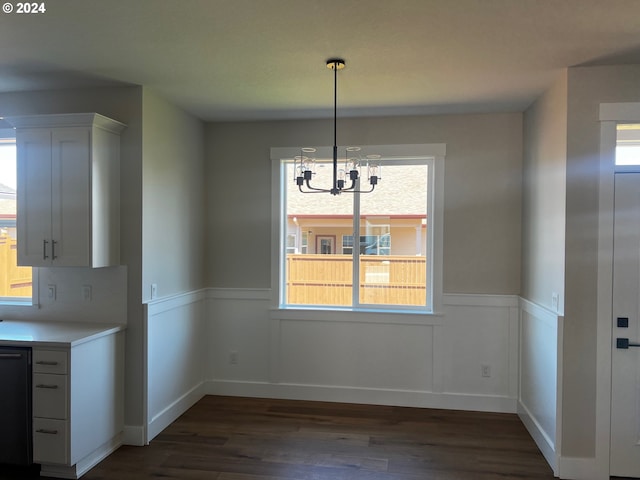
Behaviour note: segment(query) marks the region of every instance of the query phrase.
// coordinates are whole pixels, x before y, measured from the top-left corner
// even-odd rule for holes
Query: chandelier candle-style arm
[[[315,163],[314,159],[309,155],[313,155],[316,151],[316,149],[312,147],[304,147],[302,150],[301,155],[294,157],[294,174],[296,183],[302,193],[326,193],[327,190],[312,187],[310,184],[313,174],[312,168]],[[302,190],[305,185],[309,191]],[[300,163],[298,164],[298,159]]]
[[[338,58],[332,58],[326,61],[326,67],[334,71],[334,106],[332,176],[332,184],[331,188],[316,188],[311,185],[311,181],[314,174],[312,170],[313,160],[303,154],[315,152],[314,148],[303,148],[300,157],[300,166],[297,165],[298,156],[294,160],[294,169],[295,181],[301,193],[330,193],[334,196],[344,192],[351,193],[369,193],[373,191],[378,182],[377,166],[373,165],[367,165],[369,172],[369,182],[371,186],[371,190],[357,190],[359,175],[358,169],[362,164],[356,160],[352,160],[352,168],[349,169],[349,179],[351,183],[349,187],[345,187],[346,178],[345,171],[338,169],[337,124],[337,76],[338,70],[345,68],[345,60]],[[347,147],[347,154],[356,151],[360,151],[360,147]]]

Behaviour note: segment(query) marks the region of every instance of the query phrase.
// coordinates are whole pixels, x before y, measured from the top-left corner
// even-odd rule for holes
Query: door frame
[[[318,254],[322,254],[321,249],[322,240],[330,240],[331,242],[332,251],[331,254],[336,254],[336,235],[328,235],[320,234],[316,236],[316,247],[315,245],[316,250],[315,253]]]
[[[600,152],[598,232],[597,302],[597,342],[596,351],[597,355],[596,388],[596,433],[595,446],[596,478],[609,479],[610,463],[611,411],[612,325],[613,297],[612,291],[613,281],[614,203],[614,190],[615,172],[624,170],[615,166],[616,129],[618,123],[640,123],[640,103],[601,103],[599,112],[600,128]]]

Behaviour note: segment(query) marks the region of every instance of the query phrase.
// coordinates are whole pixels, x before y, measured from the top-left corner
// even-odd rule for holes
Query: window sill
[[[23,301],[10,299],[12,300],[0,300],[0,308],[3,307],[37,307],[36,303],[35,305],[31,300]]]
[[[443,321],[443,313],[412,310],[393,310],[340,308],[322,309],[315,307],[282,307],[270,309],[270,318],[280,320],[291,320],[337,322],[375,323],[384,324],[427,325],[441,325]]]

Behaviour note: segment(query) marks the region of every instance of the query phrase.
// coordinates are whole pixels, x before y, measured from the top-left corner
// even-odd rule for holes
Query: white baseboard
[[[122,434],[119,434],[82,459],[78,461],[75,467],[78,478],[80,477],[116,450],[122,445]]]
[[[125,425],[123,432],[123,445],[142,446],[146,445],[146,440],[145,427],[142,425]]]
[[[276,398],[287,399],[386,405],[402,406],[422,408],[434,408],[511,413],[516,413],[516,399],[498,396],[449,393],[437,393],[425,391],[392,390],[316,385],[305,385],[293,384],[216,380],[206,381],[205,394],[218,395]]]
[[[88,471],[112,453],[122,445],[122,434],[119,434],[114,437],[80,460],[73,466],[42,464],[40,475],[44,477],[50,477],[70,479],[78,479]]]
[[[598,466],[595,457],[564,457],[560,456],[558,460],[559,477],[562,479],[587,480],[603,480],[603,477],[599,475]],[[609,478],[608,474],[605,478]]]
[[[150,420],[147,427],[147,435],[146,444],[150,441],[205,395],[203,382],[194,387],[165,408]]]
[[[79,478],[75,470],[74,466],[55,465],[51,465],[43,464],[41,466],[40,475],[44,477],[48,477],[68,479],[72,479],[74,480]]]
[[[542,428],[537,420],[523,403],[519,400],[517,413],[529,433],[532,437],[553,471],[555,476],[558,476],[558,465],[557,456],[554,443],[548,435]]]

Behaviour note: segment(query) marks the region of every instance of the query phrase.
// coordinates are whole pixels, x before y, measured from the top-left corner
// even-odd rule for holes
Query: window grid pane
[[[16,152],[15,139],[0,139],[0,301],[11,299],[32,299],[32,267],[17,267],[17,238],[16,221],[17,217],[16,200],[17,185],[16,178]]]
[[[619,166],[640,166],[640,124],[619,124],[617,127],[617,138],[615,156],[615,164]]]
[[[293,170],[291,163],[283,162],[285,201],[283,212],[287,235],[297,232],[307,236],[307,248],[294,255],[287,251],[284,267],[285,273],[283,301],[285,305],[334,306],[376,306],[413,309],[427,307],[427,225],[428,169],[426,164],[416,164],[415,159],[411,165],[394,164],[384,166],[384,176],[373,193],[361,194],[359,202],[355,201],[356,194],[301,194],[292,180]],[[318,185],[331,185],[330,162],[318,167],[312,182]],[[353,257],[355,224],[360,225],[356,255],[359,267],[359,280],[353,285],[354,268]],[[360,205],[359,222],[354,222],[354,202]]]

